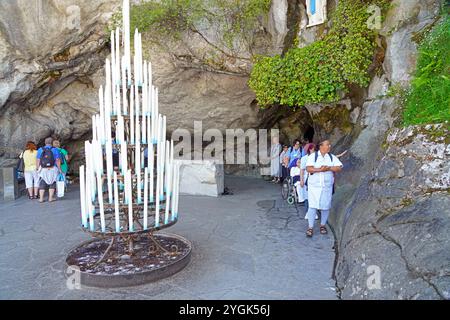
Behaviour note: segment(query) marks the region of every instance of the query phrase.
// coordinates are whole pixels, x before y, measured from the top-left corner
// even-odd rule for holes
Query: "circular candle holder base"
[[[181,236],[163,233],[155,234],[148,233],[129,236],[104,237],[100,239],[96,238],[85,242],[70,251],[66,259],[68,274],[80,275],[77,279],[82,286],[107,288],[136,286],[159,280],[170,276],[182,270],[190,261],[192,246],[190,242]]]

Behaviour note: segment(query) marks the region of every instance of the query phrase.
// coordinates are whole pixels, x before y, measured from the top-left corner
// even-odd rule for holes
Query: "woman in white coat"
[[[272,182],[276,183],[280,182],[281,172],[281,166],[279,158],[281,151],[281,145],[279,142],[278,137],[273,137],[272,141],[271,150],[271,175],[273,178]]]
[[[334,180],[334,174],[341,171],[343,166],[338,157],[330,153],[331,145],[329,141],[325,140],[319,144],[319,150],[309,155],[306,164],[306,170],[308,171],[309,175],[307,183],[308,187],[308,202],[309,206],[307,214],[308,222],[309,225],[306,234],[310,238],[313,234],[313,229],[315,217],[317,213],[317,209],[321,211],[320,231],[321,234],[327,234],[326,224],[328,219],[332,199]]]

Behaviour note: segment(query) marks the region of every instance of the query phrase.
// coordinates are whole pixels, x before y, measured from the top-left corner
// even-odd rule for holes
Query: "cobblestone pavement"
[[[0,203],[0,299],[250,299],[336,299],[334,282],[331,278],[334,256],[332,235],[320,235],[317,229],[312,240],[305,237],[307,223],[304,219],[305,207],[290,206],[280,198],[279,186],[256,178],[226,177],[226,185],[234,194],[217,198],[186,196],[180,196],[180,221],[166,232],[182,235],[193,243],[192,260],[185,269],[171,277],[157,282],[135,287],[114,289],[83,288],[79,290],[67,289],[64,262],[67,254],[72,248],[91,237],[80,229],[79,196],[76,186],[72,186],[65,198],[54,203],[39,203],[24,197],[12,202]]]

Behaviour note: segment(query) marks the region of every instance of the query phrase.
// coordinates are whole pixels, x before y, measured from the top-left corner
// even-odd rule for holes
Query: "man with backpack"
[[[331,145],[329,141],[325,140],[319,144],[319,150],[309,155],[306,164],[306,169],[309,174],[307,182],[308,188],[308,200],[309,206],[307,214],[308,222],[309,225],[306,234],[308,237],[312,237],[315,217],[317,213],[317,210],[321,210],[320,234],[327,234],[327,230],[326,226],[330,210],[333,191],[334,179],[334,173],[340,172],[342,169],[342,164],[338,157],[330,153]]]
[[[49,137],[45,139],[45,145],[46,146],[39,148],[37,155],[37,167],[39,171],[40,180],[39,193],[40,198],[39,202],[44,202],[44,194],[47,187],[49,191],[49,196],[48,201],[52,202],[56,200],[54,196],[58,174],[62,173],[61,164],[61,154],[58,149],[52,146],[53,139]]]

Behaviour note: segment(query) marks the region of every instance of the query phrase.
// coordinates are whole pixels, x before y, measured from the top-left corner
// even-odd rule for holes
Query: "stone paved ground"
[[[332,235],[320,236],[317,229],[314,239],[306,239],[305,233],[304,207],[295,208],[280,200],[279,187],[259,179],[249,178],[227,177],[226,184],[235,194],[217,198],[185,196],[180,197],[180,221],[167,231],[179,234],[193,242],[193,250],[191,262],[184,270],[170,278],[158,282],[131,288],[109,289],[84,288],[80,290],[69,290],[66,285],[64,263],[68,251],[90,237],[80,230],[78,193],[75,185],[62,201],[40,204],[22,197],[14,202],[0,204],[0,299],[252,299],[336,299],[334,283],[331,277],[334,256]]]

